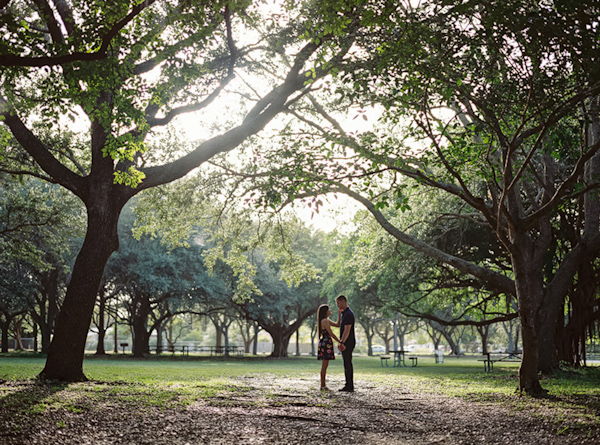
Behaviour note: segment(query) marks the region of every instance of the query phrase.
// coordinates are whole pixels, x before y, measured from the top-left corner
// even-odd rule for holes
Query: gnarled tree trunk
[[[276,329],[272,330],[267,330],[272,337],[274,346],[273,347],[273,351],[270,357],[279,358],[283,358],[288,357],[288,349],[290,340],[293,330],[285,329]]]

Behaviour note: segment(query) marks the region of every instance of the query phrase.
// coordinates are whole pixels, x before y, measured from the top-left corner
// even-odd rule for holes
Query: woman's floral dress
[[[335,360],[334,352],[333,341],[331,337],[330,338],[329,333],[325,328],[321,332],[321,337],[319,341],[317,359],[320,360]]]

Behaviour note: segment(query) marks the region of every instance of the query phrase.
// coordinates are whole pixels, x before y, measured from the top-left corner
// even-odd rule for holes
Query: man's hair
[[[336,301],[340,300],[346,302],[347,302],[347,299],[345,295],[339,295],[336,299]]]

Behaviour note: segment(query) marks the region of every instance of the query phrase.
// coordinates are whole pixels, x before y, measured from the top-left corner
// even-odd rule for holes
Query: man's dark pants
[[[354,347],[347,347],[342,353],[345,375],[346,383],[345,388],[354,390],[353,376],[353,372],[352,355]]]

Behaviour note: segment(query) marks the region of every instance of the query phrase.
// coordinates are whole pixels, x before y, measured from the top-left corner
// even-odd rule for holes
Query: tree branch
[[[75,23],[71,7],[65,0],[55,0],[54,3],[60,16],[65,27],[68,35],[73,36],[76,30],[74,25]]]
[[[293,93],[303,88],[308,77],[301,71],[306,61],[317,49],[318,45],[310,42],[299,52],[294,65],[288,74],[284,83],[272,91],[255,105],[241,124],[223,134],[210,139],[202,143],[193,151],[187,155],[169,164],[141,169],[147,177],[136,190],[139,191],[178,179],[219,153],[226,152],[236,147],[250,136],[259,132],[280,112],[284,110],[288,101]],[[329,71],[321,70],[316,73],[317,78],[325,76]]]
[[[512,320],[519,317],[518,313],[509,314],[491,319],[478,321],[470,320],[450,320],[450,321],[439,318],[429,314],[417,314],[419,315],[411,314],[413,315],[402,312],[404,316],[413,317],[418,317],[433,321],[445,326],[485,326],[500,322]]]
[[[59,162],[37,137],[26,127],[19,117],[15,114],[6,100],[0,96],[0,116],[4,118],[4,122],[9,128],[13,135],[24,149],[55,182],[70,190],[76,195],[83,199],[84,185],[84,178],[79,176]]]
[[[549,200],[535,212],[526,218],[523,219],[523,227],[527,228],[528,230],[535,227],[540,219],[548,215],[555,209],[558,204],[558,201],[562,199],[572,187],[579,179],[584,169],[587,162],[600,151],[600,140],[590,147],[589,150],[580,157],[568,178],[564,181]]]
[[[107,51],[111,42],[126,25],[127,25],[145,9],[153,4],[157,0],[145,0],[132,8],[131,12],[121,20],[114,24],[110,30],[102,37],[100,48],[94,52],[75,52],[63,55],[34,57],[14,55],[0,55],[0,66],[22,66],[37,67],[59,65],[70,63],[77,61],[93,61],[103,59],[107,57]]]
[[[53,41],[60,44],[64,43],[64,37],[61,30],[59,25],[50,6],[46,0],[33,0],[39,9],[40,15],[47,25],[48,29]]]
[[[364,205],[384,229],[398,240],[433,259],[449,265],[463,272],[481,280],[486,286],[486,288],[494,292],[515,295],[515,284],[513,280],[497,272],[482,267],[442,251],[400,230],[391,223],[375,206],[371,201],[345,186],[339,184],[330,191],[336,191],[347,195]]]
[[[229,75],[221,81],[218,87],[203,100],[200,102],[179,107],[171,110],[162,118],[150,118],[146,121],[151,128],[166,125],[172,121],[176,116],[187,113],[201,110],[209,105],[218,97],[221,92],[234,77],[234,75]]]
[[[56,183],[58,182],[51,177],[40,174],[35,172],[23,170],[12,170],[1,168],[0,167],[0,172],[1,172],[17,176],[23,175],[27,175],[41,179],[50,183]]]

